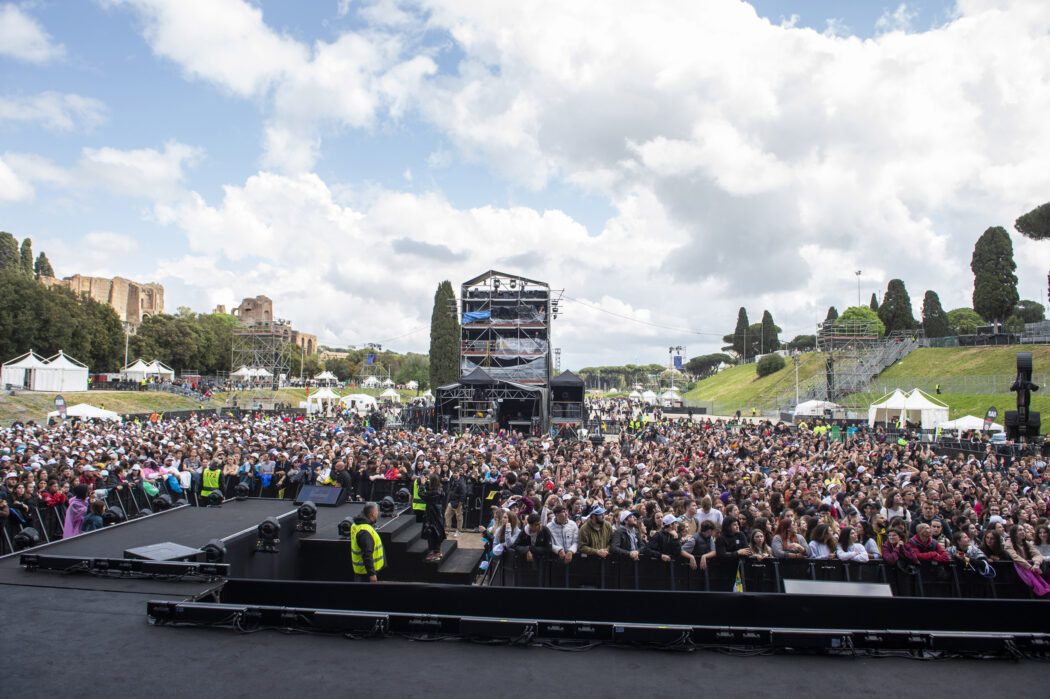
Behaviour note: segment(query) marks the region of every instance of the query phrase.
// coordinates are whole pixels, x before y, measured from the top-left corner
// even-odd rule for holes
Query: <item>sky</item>
[[[427,351],[434,290],[443,279],[457,285],[489,268],[547,281],[566,296],[552,334],[565,368],[624,363],[667,363],[669,346],[683,346],[688,357],[719,350],[742,305],[755,323],[768,308],[786,338],[813,332],[831,304],[841,309],[882,293],[891,278],[903,279],[918,318],[926,290],[936,290],[945,309],[972,305],[972,247],[985,228],[1000,225],[1011,231],[1021,297],[1046,303],[1050,245],[1026,240],[1012,229],[1015,218],[1050,199],[1050,10],[1044,0],[972,0],[884,3],[877,0],[679,0],[511,3],[494,0],[125,0],[0,2],[0,228],[46,252],[58,275],[118,276],[164,284],[166,310],[187,306],[201,313],[261,294],[273,298],[275,313],[332,347],[377,342],[398,351]]]

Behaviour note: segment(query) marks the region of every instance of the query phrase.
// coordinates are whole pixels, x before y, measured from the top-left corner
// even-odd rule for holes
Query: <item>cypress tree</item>
[[[429,371],[430,385],[434,388],[456,382],[460,376],[459,359],[459,349],[460,333],[458,317],[453,314],[452,302],[456,299],[450,281],[446,280],[439,284],[435,294],[431,322],[431,334]]]
[[[18,243],[14,236],[7,232],[0,232],[0,272],[5,271],[15,272],[20,270],[20,257]]]
[[[780,349],[780,344],[778,336],[779,328],[775,325],[772,317],[769,311],[765,310],[762,317],[760,330],[761,332],[760,340],[762,353],[768,353]]]
[[[869,307],[878,314],[879,308],[879,304],[875,293],[873,292],[869,303]]]
[[[926,337],[944,337],[951,333],[951,326],[947,314],[943,309],[936,292],[932,290],[927,290],[924,296],[922,311],[922,324]]]
[[[829,307],[824,323],[832,323],[838,319],[839,315],[838,310],[833,306]]]
[[[1000,226],[988,228],[975,245],[971,263],[971,269],[975,276],[973,297],[973,308],[983,319],[991,323],[1001,324],[1006,320],[1019,300],[1017,289],[1016,265],[1013,258],[1012,244],[1006,230]]]
[[[916,325],[909,296],[902,279],[892,279],[889,283],[880,308],[878,312],[878,316],[885,326],[886,333],[891,333],[898,330],[912,330]]]
[[[45,253],[41,252],[37,257],[34,266],[34,271],[37,278],[46,277],[54,277],[55,275],[54,271]]]
[[[32,244],[31,239],[27,237],[22,241],[20,249],[20,270],[23,275],[29,278],[34,278]]]
[[[747,313],[745,308],[741,307],[738,312],[738,320],[733,334],[732,347],[741,358],[746,360],[748,355],[748,337],[749,323]]]

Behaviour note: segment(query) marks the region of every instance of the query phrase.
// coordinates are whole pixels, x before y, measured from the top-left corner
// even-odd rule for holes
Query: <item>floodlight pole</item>
[[[861,306],[861,297],[860,282],[862,271],[858,269],[855,273],[857,278],[858,298],[858,307]]]
[[[795,405],[798,406],[799,402],[799,390],[798,369],[800,362],[799,350],[796,350],[792,355],[792,360],[794,365],[795,375],[796,401]]]

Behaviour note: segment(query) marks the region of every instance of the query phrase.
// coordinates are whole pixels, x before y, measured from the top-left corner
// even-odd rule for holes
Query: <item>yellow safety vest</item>
[[[206,497],[210,494],[212,490],[216,490],[220,487],[221,469],[214,469],[206,468],[202,474],[202,483],[201,496]]]
[[[374,542],[374,547],[372,555],[373,565],[373,569],[378,573],[385,565],[385,561],[383,545],[379,535],[373,527],[369,524],[363,524],[361,525],[353,524],[351,530],[352,564],[355,574],[364,575],[367,573],[362,550],[359,546],[357,540],[357,535],[362,529],[370,532]]]
[[[421,498],[419,494],[419,484],[418,480],[414,480],[413,485],[413,499],[412,510],[426,510],[426,503]]]

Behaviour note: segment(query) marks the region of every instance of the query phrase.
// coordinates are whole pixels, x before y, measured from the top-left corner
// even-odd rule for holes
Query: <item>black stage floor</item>
[[[700,693],[721,696],[783,697],[826,694],[830,688],[857,697],[880,697],[890,694],[956,697],[967,688],[1008,686],[1012,698],[1047,696],[1046,663],[961,660],[931,662],[894,658],[836,658],[816,656],[730,656],[708,651],[685,653],[600,647],[586,652],[560,652],[548,649],[493,646],[456,641],[415,642],[400,638],[360,640],[265,631],[239,635],[228,630],[158,627],[147,625],[144,606],[157,594],[116,594],[82,590],[2,586],[4,631],[0,636],[0,656],[9,670],[3,679],[4,695],[34,697],[74,688],[79,697],[149,694],[156,697],[213,695],[256,698],[287,694],[310,696],[317,692],[357,693],[359,671],[368,669],[368,695],[441,698],[476,694],[491,697],[563,696],[584,685],[589,694],[650,696],[656,693]]]

